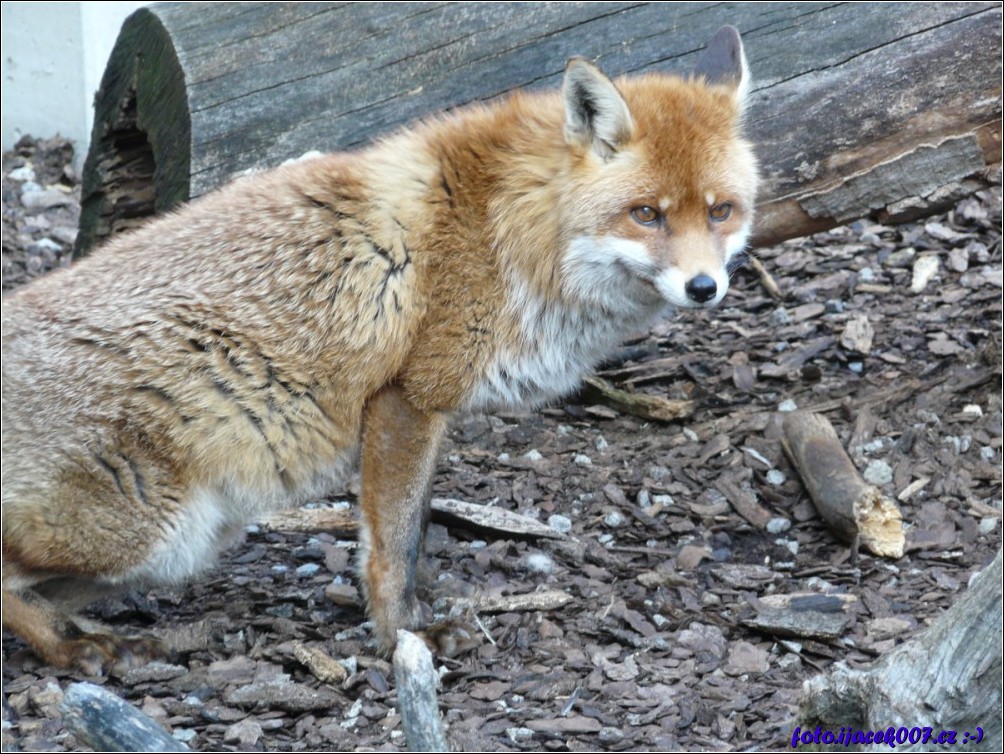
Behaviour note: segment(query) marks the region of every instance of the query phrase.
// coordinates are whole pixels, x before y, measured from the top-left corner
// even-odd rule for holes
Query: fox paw
[[[166,654],[165,647],[159,640],[145,637],[122,637],[105,634],[89,633],[68,641],[63,646],[65,661],[60,664],[75,668],[87,675],[96,677],[106,674],[121,675],[130,669],[144,665],[155,659],[163,658]]]
[[[448,658],[457,657],[474,649],[482,643],[481,631],[475,626],[460,621],[446,620],[429,625],[418,634],[434,654]]]

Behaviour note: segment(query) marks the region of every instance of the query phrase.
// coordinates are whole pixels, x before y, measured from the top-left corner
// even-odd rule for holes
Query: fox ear
[[[735,91],[735,100],[740,112],[744,110],[749,89],[749,71],[740,35],[734,26],[723,26],[711,40],[698,61],[693,73],[694,78],[703,78],[707,84],[732,86]]]
[[[565,105],[565,137],[567,142],[591,149],[604,160],[612,156],[631,138],[634,128],[633,120],[626,103],[612,81],[594,65],[583,58],[576,57],[569,60],[566,66],[562,91]]]

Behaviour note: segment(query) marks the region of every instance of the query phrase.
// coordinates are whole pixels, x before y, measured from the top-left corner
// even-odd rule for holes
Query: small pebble
[[[532,742],[535,734],[533,730],[525,727],[512,727],[506,729],[506,734],[513,743],[517,745],[524,745]]]
[[[636,500],[640,508],[650,508],[652,504],[651,496],[647,489],[642,489],[638,492]]]
[[[656,482],[658,482],[671,477],[672,475],[671,470],[663,466],[652,465],[646,470],[646,475]]]
[[[963,407],[962,412],[964,415],[978,417],[982,417],[983,413],[982,409],[979,405],[973,404],[969,404]]]
[[[864,479],[871,484],[878,485],[887,484],[891,482],[893,478],[893,472],[891,466],[883,460],[877,460],[869,463],[863,474]]]
[[[510,454],[505,452],[496,457],[499,463],[509,463],[511,459]]]
[[[554,568],[554,562],[552,558],[546,554],[542,553],[531,553],[526,556],[526,564],[529,571],[537,573],[549,574],[553,572]]]
[[[316,563],[306,563],[296,568],[295,571],[296,575],[300,577],[307,577],[315,575],[320,571],[321,566]]]
[[[980,520],[978,527],[978,530],[981,535],[988,535],[994,532],[998,525],[998,518],[988,517]]]
[[[532,449],[523,456],[528,460],[535,463],[541,461],[543,458],[542,454],[536,449]]]
[[[61,245],[49,238],[41,238],[31,244],[28,248],[29,251],[35,253],[46,251],[57,253],[62,251]]]
[[[783,517],[779,517],[769,520],[765,527],[768,532],[772,534],[779,534],[790,529],[791,527],[791,521]]]
[[[606,745],[616,744],[620,742],[624,739],[624,733],[619,729],[611,727],[604,727],[597,733],[597,738],[600,743]]]
[[[560,514],[552,514],[547,520],[548,525],[557,532],[565,534],[569,533],[572,528],[572,521],[567,517]]]
[[[907,247],[889,254],[885,261],[885,265],[889,267],[906,268],[912,265],[916,257],[916,249],[911,247]]]
[[[930,254],[918,258],[913,267],[912,279],[910,288],[911,292],[916,293],[922,292],[930,281],[938,272],[940,265],[939,259],[936,255]]]
[[[969,265],[969,255],[967,249],[956,248],[949,253],[948,262],[948,267],[955,272],[962,273],[967,272]]]
[[[194,740],[197,735],[196,731],[192,729],[182,728],[176,728],[171,733],[172,737],[181,742],[187,744]]]
[[[596,439],[595,444],[596,450],[602,452],[608,448],[608,444],[606,440],[601,436]]]
[[[10,171],[9,176],[11,179],[19,182],[34,181],[35,177],[35,173],[33,169],[30,165],[25,165]]]
[[[989,446],[983,446],[980,451],[980,455],[983,460],[990,461],[994,459],[996,455],[995,449]]]
[[[784,326],[791,324],[791,317],[788,311],[783,307],[778,307],[770,314],[770,324],[775,327]]]
[[[843,301],[836,299],[832,299],[825,302],[825,312],[829,314],[839,314],[845,312],[845,305]]]
[[[871,453],[881,451],[884,446],[882,439],[874,439],[858,447],[863,453]]]
[[[765,476],[769,484],[777,486],[785,483],[786,477],[784,473],[776,469],[770,469]]]
[[[778,406],[778,412],[791,412],[796,411],[798,407],[795,401],[790,399],[788,399],[781,402]]]
[[[853,373],[859,374],[863,372],[864,366],[862,362],[849,362],[848,367]]]
[[[603,520],[603,524],[611,528],[617,528],[623,526],[626,522],[625,517],[618,511],[611,511],[604,516]]]
[[[573,459],[573,464],[584,467],[591,466],[592,464],[591,458],[589,456],[582,454],[576,454]]]
[[[858,276],[859,282],[866,283],[873,282],[875,278],[875,274],[873,270],[869,267],[865,267],[859,271]]]

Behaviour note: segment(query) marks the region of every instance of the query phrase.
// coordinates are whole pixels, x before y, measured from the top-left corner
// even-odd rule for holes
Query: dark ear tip
[[[726,40],[739,41],[741,37],[738,29],[731,25],[723,25],[713,37],[713,40],[726,41]]]

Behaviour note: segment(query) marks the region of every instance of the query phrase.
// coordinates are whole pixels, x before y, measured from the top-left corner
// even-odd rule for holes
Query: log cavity
[[[106,132],[100,139],[97,152],[98,169],[103,176],[100,207],[95,228],[96,235],[103,238],[137,226],[145,218],[154,214],[156,193],[154,185],[155,165],[154,153],[146,132],[138,126],[136,92],[133,87],[128,89],[119,109],[118,117],[108,125]]]

